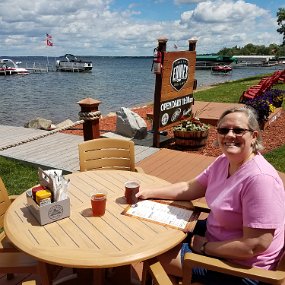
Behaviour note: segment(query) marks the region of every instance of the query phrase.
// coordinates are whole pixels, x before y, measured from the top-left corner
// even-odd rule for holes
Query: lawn
[[[0,175],[10,195],[18,194],[38,183],[37,168],[30,164],[22,162],[12,159],[10,159],[0,156]]]

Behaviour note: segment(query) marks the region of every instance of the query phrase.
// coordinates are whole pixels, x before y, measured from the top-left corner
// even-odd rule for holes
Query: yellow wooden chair
[[[2,231],[0,234],[0,253],[3,252],[13,252],[18,251],[10,241],[7,237],[3,229],[4,219],[4,215],[11,203],[16,197],[16,195],[10,196],[8,196],[6,188],[0,176],[0,229],[2,229]]]
[[[228,262],[224,261],[214,258],[192,253],[186,253],[185,256],[183,268],[183,278],[180,280],[174,277],[167,274],[160,263],[157,259],[153,259],[145,262],[144,266],[143,279],[142,285],[148,284],[149,277],[150,275],[155,284],[160,285],[180,285],[178,284],[186,285],[190,285],[192,276],[192,268],[197,267],[202,267],[214,271],[240,277],[249,278],[263,282],[267,284],[285,284],[285,259],[283,255],[283,257],[277,269],[278,270],[269,270],[254,268],[245,267]]]
[[[28,280],[30,281],[26,281],[22,282],[22,285],[36,285],[36,281],[34,280]]]
[[[142,172],[142,168],[136,168],[135,165],[134,142],[129,140],[122,139],[108,138],[99,138],[88,141],[79,144],[79,152],[80,172],[85,171],[101,169],[107,170],[110,169],[122,170]]]
[[[7,274],[7,279],[13,278],[13,273],[38,273],[38,264],[37,260],[26,254],[17,250],[8,239],[2,230],[0,241],[1,241],[0,246],[1,246],[0,253],[0,273]],[[8,194],[5,186],[0,176],[0,228],[3,230],[4,222],[4,216],[6,211],[10,205],[11,201]],[[11,198],[14,199],[14,197]]]
[[[168,275],[160,263],[156,258],[151,259],[144,262],[142,281],[143,285],[148,284],[149,280],[153,280],[155,285],[176,285],[180,284],[185,285],[190,285],[192,277],[192,268],[197,267],[202,267],[217,272],[223,273],[240,277],[249,278],[270,284],[285,284],[285,250],[276,270],[268,270],[257,268],[243,266],[235,264],[215,258],[193,253],[186,253],[184,258],[183,269],[183,276],[181,279]],[[196,205],[202,210],[203,206],[202,202]],[[209,208],[205,207],[205,212],[209,213]]]

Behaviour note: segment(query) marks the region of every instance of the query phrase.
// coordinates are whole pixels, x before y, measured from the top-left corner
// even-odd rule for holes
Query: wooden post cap
[[[86,98],[78,102],[77,103],[81,106],[96,106],[96,105],[98,106],[101,102],[101,101],[90,98]]]
[[[169,40],[166,38],[162,37],[157,39],[159,43],[165,43]]]
[[[76,103],[78,103],[79,104],[81,108],[81,112],[79,112],[79,117],[84,120],[83,127],[83,131],[84,139],[85,141],[95,139],[100,137],[100,133],[99,120],[101,114],[99,110],[98,111],[98,107],[101,102],[102,101],[91,99],[93,98],[86,98]]]
[[[196,47],[197,39],[193,38],[194,39],[190,39],[188,40],[189,44],[189,51],[195,51],[196,49]]]

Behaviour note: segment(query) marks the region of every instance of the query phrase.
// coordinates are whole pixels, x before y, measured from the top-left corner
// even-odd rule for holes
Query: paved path
[[[64,170],[70,172],[79,171],[78,144],[83,142],[83,137],[76,135],[57,133],[50,135],[48,131],[39,130],[19,127],[0,125],[0,155],[6,157],[13,158],[21,161],[25,161],[40,166],[48,168],[55,168]],[[156,148],[137,145],[135,147],[135,162],[137,163],[156,152],[160,150]],[[34,140],[32,139],[40,136],[44,137]],[[26,143],[20,143],[24,141]]]

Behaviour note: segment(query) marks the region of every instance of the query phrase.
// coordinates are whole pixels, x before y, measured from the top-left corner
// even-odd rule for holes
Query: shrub
[[[242,103],[252,107],[255,109],[258,115],[258,120],[261,125],[265,123],[267,121],[270,114],[276,110],[274,109],[281,107],[283,100],[285,92],[284,90],[272,89],[271,90],[265,91],[263,94],[252,99],[244,99],[243,98]]]

